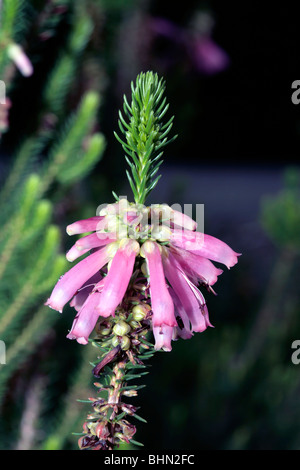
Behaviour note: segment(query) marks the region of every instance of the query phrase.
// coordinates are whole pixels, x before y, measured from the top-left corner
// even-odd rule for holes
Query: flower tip
[[[23,65],[21,73],[24,75],[22,76],[28,77],[32,75],[34,70],[33,69],[32,65],[31,64],[28,59],[28,61]]]
[[[197,222],[192,219],[188,219],[190,220],[186,221],[183,227],[184,229],[192,231],[196,231],[196,230],[198,226]]]
[[[172,347],[170,346],[164,346],[156,345],[155,344],[154,349],[158,351],[159,350],[163,350],[165,352],[170,352],[172,351]]]
[[[77,337],[77,342],[80,344],[84,345],[88,344],[88,340],[84,337],[79,337],[78,339]]]
[[[66,227],[66,231],[69,236],[74,235],[75,233],[72,228],[72,223],[71,225],[69,225]]]
[[[33,67],[29,59],[22,49],[18,44],[12,43],[8,46],[7,51],[9,58],[13,61],[20,72],[23,76],[28,77],[32,75],[33,73]]]
[[[239,253],[233,252],[230,262],[229,261],[227,265],[226,265],[228,269],[229,269],[234,266],[238,263],[238,257],[242,255],[242,253]]]
[[[71,262],[75,261],[78,257],[83,255],[84,253],[84,251],[83,250],[79,250],[78,246],[75,244],[66,254],[66,259],[70,262]]]
[[[84,337],[78,337],[75,335],[71,333],[69,333],[66,337],[71,340],[72,340],[76,339],[79,344],[83,344],[84,345],[88,344],[88,340]]]
[[[62,313],[62,309],[57,307],[58,306],[53,305],[53,304],[50,299],[50,297],[44,304],[44,305],[49,307],[54,310],[59,311],[57,312]]]
[[[67,261],[72,262],[73,262],[75,258],[68,252],[66,255],[66,257]]]
[[[198,326],[193,329],[193,331],[197,333],[201,333],[205,331],[207,329],[207,325],[203,326]],[[210,326],[209,324],[208,326]]]
[[[150,255],[157,249],[155,248],[159,246],[156,243],[150,240],[146,240],[148,241],[145,241],[140,249],[140,255],[144,258],[148,257],[146,256],[149,255]]]

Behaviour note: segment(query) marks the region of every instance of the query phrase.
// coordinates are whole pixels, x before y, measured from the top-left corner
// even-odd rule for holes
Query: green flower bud
[[[137,390],[132,389],[130,390],[126,390],[122,392],[123,395],[129,397],[137,396],[138,392],[137,394]]]
[[[150,308],[149,306],[145,304],[145,305],[140,304],[135,306],[134,306],[132,310],[133,318],[136,321],[140,321],[144,319],[148,312],[149,312]]]
[[[118,336],[123,336],[129,333],[131,329],[129,325],[129,324],[122,320],[121,320],[117,323],[116,323],[113,329],[114,334]]]
[[[127,350],[130,348],[131,343],[129,338],[127,337],[129,336],[122,336],[121,342],[121,346],[122,350],[126,351]]]
[[[119,340],[117,336],[114,336],[111,341],[112,346],[115,347],[119,345]]]
[[[100,325],[100,327],[98,329],[97,333],[100,335],[106,336],[110,334],[111,332],[111,327],[108,325]]]
[[[136,329],[140,327],[141,326],[139,322],[134,320],[130,321],[129,323],[132,328],[132,329]]]

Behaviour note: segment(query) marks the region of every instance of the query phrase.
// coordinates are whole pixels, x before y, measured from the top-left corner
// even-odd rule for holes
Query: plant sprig
[[[159,79],[157,74],[150,71],[137,75],[136,83],[131,82],[132,98],[131,104],[129,104],[125,94],[123,107],[127,122],[120,110],[118,123],[121,131],[125,137],[123,141],[116,132],[114,134],[126,153],[125,158],[131,170],[131,174],[127,169],[126,173],[137,204],[144,204],[146,198],[156,185],[160,177],[157,173],[162,162],[161,158],[163,154],[162,148],[174,140],[178,136],[176,135],[168,140],[168,134],[172,127],[174,115],[164,124],[163,119],[169,107],[164,96],[165,84],[164,79]]]

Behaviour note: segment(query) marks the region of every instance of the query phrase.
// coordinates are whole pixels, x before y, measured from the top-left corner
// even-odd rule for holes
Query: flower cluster
[[[67,254],[67,259],[71,262],[88,253],[88,255],[67,272],[58,282],[46,304],[60,313],[67,302],[78,311],[67,338],[76,340],[82,344],[86,344],[99,319],[118,317],[130,286],[138,278],[143,291],[143,306],[148,305],[150,323],[155,339],[155,349],[171,350],[171,341],[180,337],[186,339],[191,337],[194,332],[202,332],[211,325],[204,296],[197,286],[201,285],[213,292],[213,287],[222,271],[211,262],[221,263],[230,268],[236,264],[239,255],[221,240],[197,231],[197,223],[189,216],[173,209],[166,204],[147,207],[140,204],[129,203],[126,198],[102,208],[97,216],[76,222],[66,227],[69,235],[92,233],[79,238]],[[116,338],[126,338],[126,332]],[[130,345],[125,341],[127,350]],[[150,293],[145,297],[146,292]]]

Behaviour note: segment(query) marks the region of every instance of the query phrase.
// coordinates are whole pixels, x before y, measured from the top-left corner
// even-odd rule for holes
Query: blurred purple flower
[[[228,67],[230,61],[228,56],[226,52],[222,49],[212,40],[209,37],[205,38],[203,38],[195,40],[191,45],[190,51],[194,64],[198,70],[200,72],[207,75],[211,75],[220,72]]]
[[[164,36],[184,49],[191,62],[198,72],[207,75],[211,75],[220,72],[228,67],[230,63],[229,56],[220,46],[216,44],[212,38],[213,19],[208,13],[198,13],[192,25],[187,28],[182,28],[171,21],[167,19],[159,17],[152,17],[150,23],[150,27],[155,36]]]

